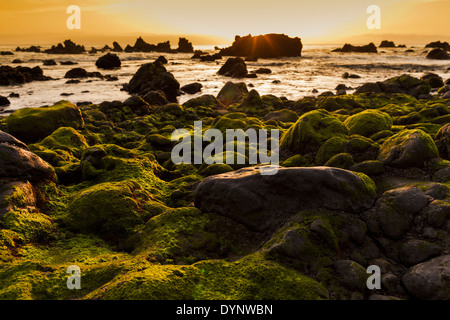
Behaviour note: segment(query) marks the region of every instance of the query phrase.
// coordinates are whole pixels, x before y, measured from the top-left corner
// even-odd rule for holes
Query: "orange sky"
[[[177,35],[187,36],[197,45],[230,43],[236,34],[244,35],[248,34],[281,33],[301,37],[304,43],[320,43],[339,44],[345,42],[359,43],[378,42],[385,38],[400,43],[423,43],[435,40],[450,41],[450,0],[314,0],[310,1],[298,0],[168,0],[161,1],[133,0],[0,0],[0,44],[52,44],[69,38],[87,45],[102,45],[117,40],[123,45],[133,42],[138,35],[143,35],[148,42],[156,42],[168,39],[175,45]],[[67,7],[73,4],[78,5],[82,11],[82,30],[67,30],[66,21],[69,16],[66,12]],[[368,5],[377,4],[381,9],[382,26],[381,30],[369,30],[366,25]]]

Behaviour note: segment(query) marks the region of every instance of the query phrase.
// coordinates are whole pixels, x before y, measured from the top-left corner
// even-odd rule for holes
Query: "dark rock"
[[[54,61],[56,60],[50,59],[48,60],[44,60],[43,63],[44,66],[53,66],[58,64]]]
[[[7,133],[0,130],[0,144],[5,143],[18,147],[25,150],[29,150],[28,146],[26,144]]]
[[[113,46],[112,51],[115,52],[119,52],[117,53],[123,52],[123,49],[118,42],[113,42]]]
[[[5,97],[0,95],[0,107],[6,106],[10,105],[10,100],[9,102],[8,98]]]
[[[75,65],[79,64],[77,62],[67,61],[61,61],[60,64],[63,65]]]
[[[108,69],[106,70],[116,69],[121,67],[121,63],[120,58],[115,54],[109,53],[99,58],[96,62],[96,66],[101,69]]]
[[[269,74],[273,72],[268,68],[260,68],[256,70],[255,73],[258,74]]]
[[[11,98],[19,98],[20,96],[20,94],[12,92],[8,97]]]
[[[242,102],[242,101],[247,93],[248,95],[248,90],[244,82],[239,83],[227,82],[217,95],[217,98],[223,105],[228,106],[237,103]]]
[[[265,35],[254,36],[249,35],[244,37],[236,36],[232,46],[221,50],[220,54],[224,56],[236,56],[265,58],[292,57],[301,56],[302,45],[300,37],[291,38],[283,34],[267,34]]]
[[[351,78],[362,78],[358,75],[354,74],[350,74],[347,72],[345,72],[342,76],[342,78],[346,79]]]
[[[219,69],[218,74],[221,75],[229,77],[237,78],[241,78],[247,75],[248,71],[245,63],[243,59],[238,57],[239,58],[229,58],[221,68]]]
[[[12,52],[6,51],[2,51],[1,50],[0,55],[5,56],[10,55],[14,55],[14,53]]]
[[[155,61],[155,62],[159,62],[159,63],[163,64],[163,65],[168,63],[168,60],[163,56],[159,56]]]
[[[14,64],[20,64],[24,62],[23,60],[19,59],[15,59],[11,62]]]
[[[52,79],[43,75],[43,70],[37,66],[33,68],[25,67],[20,66],[13,68],[9,66],[0,66],[0,86],[4,86],[17,85],[26,83],[34,81],[45,81]]]
[[[401,245],[400,252],[399,256],[401,261],[407,266],[411,266],[429,259],[433,257],[437,256],[441,253],[442,249],[437,245],[421,240],[414,239],[407,241]]]
[[[414,50],[410,49],[409,49],[404,52],[409,53],[411,53],[416,52]]]
[[[96,72],[87,72],[85,69],[81,68],[75,68],[70,70],[65,74],[64,78],[72,79],[85,78],[92,77],[103,78],[103,77],[100,73]]]
[[[450,124],[447,124],[442,127],[441,127],[436,135],[435,139],[436,141],[436,145],[439,151],[440,156],[445,159],[450,160]]]
[[[86,52],[85,47],[80,45],[75,44],[75,43],[70,40],[66,40],[65,42],[64,40],[64,44],[59,43],[57,46],[52,46],[52,48],[44,51],[45,53],[52,54],[81,54]]]
[[[418,299],[437,300],[450,300],[450,255],[443,255],[417,265],[411,268],[402,278],[403,283],[408,292]]]
[[[150,105],[144,100],[140,97],[136,96],[131,96],[130,98],[126,99],[123,103],[123,105],[127,107],[134,113],[139,116],[142,116],[150,114],[151,110]]]
[[[194,94],[200,92],[203,86],[201,83],[193,83],[186,85],[182,87],[181,86],[181,91],[185,92],[189,94]]]
[[[364,46],[354,46],[350,44],[345,44],[342,48],[338,48],[331,51],[333,52],[342,52],[347,53],[351,52],[362,53],[377,53],[377,49],[375,45],[372,43],[369,44]]]
[[[212,95],[201,95],[201,96],[191,99],[187,101],[182,105],[185,106],[183,107],[196,109],[196,108],[201,106],[205,107],[209,107],[213,109],[224,109],[225,107],[217,98]]]
[[[194,49],[192,44],[188,39],[184,38],[179,38],[178,47],[176,50],[177,52],[184,53],[190,53],[194,52]]]
[[[116,76],[110,75],[105,75],[104,78],[106,81],[117,81],[120,79]]]
[[[66,80],[66,84],[77,84],[81,83],[81,81],[77,79],[72,79],[67,81]]]
[[[389,47],[391,48],[395,47],[395,43],[392,41],[383,40],[379,46],[381,48],[385,48]]]
[[[40,53],[41,51],[40,47],[38,46],[31,46],[28,48],[22,48],[18,47],[16,48],[16,52],[29,52]]]
[[[35,154],[29,151],[28,148],[22,148],[16,144],[13,144],[0,142],[0,179],[7,178],[22,179],[26,181],[37,182],[45,180],[56,181],[56,175],[54,169]]]
[[[437,42],[432,42],[426,45],[425,48],[439,48],[448,51],[450,51],[450,44],[447,42],[435,41]]]
[[[336,272],[338,281],[342,283],[346,287],[354,290],[363,291],[366,287],[366,283],[368,276],[366,269],[359,264],[354,261],[350,260],[337,260],[334,265]]]
[[[436,49],[431,50],[426,56],[427,59],[442,60],[446,60],[450,59],[450,55],[443,49],[436,48]]]
[[[73,93],[62,93],[59,95],[64,96],[65,96],[65,97],[73,95]]]
[[[334,168],[323,167],[307,168],[280,168],[275,175],[261,175],[261,167],[243,169],[230,173],[213,176],[206,179],[199,184],[195,191],[195,205],[204,212],[211,212],[226,216],[252,229],[261,231],[270,229],[281,224],[291,215],[306,209],[322,208],[357,213],[371,207],[375,200],[376,195],[374,183],[366,176],[358,176],[350,171]]]
[[[150,44],[146,42],[141,38],[143,37],[139,37],[136,41],[134,46],[132,47],[128,44],[124,51],[128,53],[131,52],[166,52],[168,53],[175,52],[175,50],[172,50],[169,41],[163,42],[156,45]]]
[[[438,150],[432,138],[425,132],[419,129],[406,130],[406,129],[387,139],[381,146],[378,156],[378,160],[382,161],[385,166],[389,166],[403,168],[418,167],[422,167],[426,162],[439,156]]]
[[[130,93],[145,96],[148,92],[162,90],[169,102],[176,102],[180,91],[180,85],[171,73],[167,71],[163,65],[157,61],[153,63],[149,63],[142,65],[127,85],[123,88]]]
[[[388,79],[382,82],[371,83],[367,83],[358,88],[355,92],[355,94],[364,93],[404,93],[413,96],[417,98],[420,96],[429,94],[431,88],[429,84],[425,81],[415,78],[405,74],[405,75],[400,76]]]
[[[257,78],[258,77],[256,73],[249,73],[245,75],[244,78]]]
[[[163,91],[151,91],[144,95],[143,98],[149,105],[153,105],[160,106],[168,104],[169,102],[166,97]]]
[[[443,80],[439,75],[432,73],[427,73],[422,76],[421,76],[420,80],[426,81],[431,87],[432,88],[439,88],[443,86],[444,86],[444,84]]]

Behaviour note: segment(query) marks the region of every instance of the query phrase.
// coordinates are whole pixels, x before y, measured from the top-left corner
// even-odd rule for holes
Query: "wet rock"
[[[342,78],[344,79],[353,78],[357,79],[355,78],[361,78],[361,76],[355,74],[351,74],[347,72],[343,73]]]
[[[439,76],[439,75],[432,73],[427,73],[422,76],[421,76],[420,80],[426,81],[431,87],[432,88],[440,88],[445,85],[444,84],[442,77]]]
[[[63,65],[75,65],[79,64],[77,62],[67,61],[61,61],[60,64]]]
[[[389,138],[381,145],[378,160],[382,161],[385,166],[400,167],[400,168],[421,167],[428,161],[439,156],[438,150],[432,138],[425,132],[419,129],[415,129],[411,130],[404,130]]]
[[[267,68],[260,68],[256,70],[255,73],[258,74],[268,74],[272,73],[271,69]]]
[[[439,48],[448,51],[450,51],[450,44],[448,42],[434,41],[436,42],[432,42],[426,45],[425,48]]]
[[[213,109],[224,109],[225,107],[217,98],[212,95],[201,95],[201,96],[191,99],[187,101],[182,105],[185,106],[183,107],[196,109],[196,108],[201,106],[205,107],[209,107]]]
[[[9,51],[1,51],[0,54],[1,56],[5,56],[14,55],[14,53]]]
[[[248,73],[247,68],[245,62],[242,58],[229,58],[221,68],[219,69],[218,74],[224,76],[236,78],[240,78],[245,77]]]
[[[186,85],[182,87],[181,86],[181,91],[185,92],[189,94],[194,94],[200,92],[203,86],[201,83],[193,83]]]
[[[50,60],[44,60],[43,63],[44,66],[52,66],[57,65],[56,61],[52,59],[48,59]]]
[[[298,116],[294,111],[287,109],[282,109],[284,110],[275,111],[268,113],[265,117],[264,115],[264,120],[267,121],[272,120],[284,122],[295,122],[298,120]]]
[[[440,200],[435,200],[428,205],[428,206],[424,211],[424,216],[428,224],[434,227],[439,228],[444,228],[447,222],[450,218],[450,203]]]
[[[414,266],[402,277],[402,281],[407,290],[415,297],[420,299],[435,300],[446,300],[450,299],[450,255],[444,255],[432,259]]]
[[[159,56],[155,61],[155,62],[159,62],[159,63],[163,64],[163,65],[168,63],[168,60],[163,56]]]
[[[20,66],[13,68],[9,66],[0,66],[0,86],[5,86],[18,85],[34,81],[42,81],[51,80],[51,78],[44,76],[43,71],[40,67],[37,66],[33,68],[25,67]]]
[[[117,69],[121,67],[121,63],[120,58],[115,54],[109,53],[99,58],[96,62],[96,66],[101,69],[111,70],[113,69]]]
[[[204,212],[211,212],[221,214],[239,222],[254,230],[264,230],[269,229],[283,222],[286,217],[305,209],[322,208],[357,213],[372,206],[375,199],[375,184],[366,176],[357,174],[341,169],[324,167],[306,168],[280,168],[275,175],[261,175],[259,167],[242,169],[234,172],[210,177],[199,184],[195,191],[195,205]],[[307,182],[314,180],[314,184]]]
[[[174,77],[172,73],[168,72],[162,64],[158,62],[150,63],[142,65],[132,78],[129,83],[124,86],[125,90],[132,94],[137,94],[144,97],[148,92],[162,90],[169,102],[176,102],[180,91],[180,84]]]
[[[436,141],[436,145],[439,151],[439,154],[442,158],[450,160],[450,124],[447,124],[442,127],[441,127],[436,135],[435,139]]]
[[[349,134],[356,134],[364,136],[369,137],[376,133],[380,131],[386,130],[390,130],[393,124],[391,117],[387,113],[376,110],[371,110],[366,110],[356,114],[346,119],[345,124],[349,129]]]
[[[413,96],[417,98],[420,96],[429,94],[431,88],[429,84],[425,81],[406,75],[400,76],[388,79],[382,82],[371,83],[367,83],[363,85],[355,91],[355,94],[364,93],[404,93]]]
[[[427,60],[428,59],[439,60],[446,60],[450,59],[450,55],[448,54],[446,50],[437,48],[432,50],[426,55]]]
[[[228,106],[237,103],[242,102],[246,94],[248,94],[248,90],[244,82],[239,83],[227,82],[217,95],[217,98],[223,105]]]
[[[12,92],[8,97],[11,98],[19,98],[20,96],[20,94]]]
[[[15,59],[11,62],[14,64],[19,64],[24,63],[24,61],[20,59]]]
[[[376,46],[372,43],[369,44],[364,46],[354,46],[350,44],[345,44],[342,48],[338,48],[331,51],[333,52],[342,52],[347,53],[351,52],[362,53],[376,53],[378,52]]]
[[[253,36],[249,35],[244,37],[236,36],[232,46],[221,50],[220,54],[224,56],[234,56],[266,58],[289,57],[301,56],[302,46],[300,38],[291,38],[283,34],[267,34],[263,35]]]
[[[75,68],[66,72],[65,76],[63,77],[66,78],[70,79],[85,78],[92,77],[103,78],[103,76],[98,72],[87,72],[85,69],[81,68]]]
[[[153,105],[160,106],[168,104],[169,102],[166,97],[163,91],[151,91],[144,95],[143,98],[149,105]]]
[[[0,107],[5,106],[11,105],[10,104],[10,102],[7,97],[1,96],[0,94]]]

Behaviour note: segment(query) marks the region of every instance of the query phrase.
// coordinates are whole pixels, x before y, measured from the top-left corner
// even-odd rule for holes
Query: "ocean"
[[[57,55],[42,53],[14,52],[17,46],[0,46],[0,51],[12,51],[15,55],[7,56],[0,56],[0,65],[42,67],[44,75],[55,79],[48,81],[37,81],[18,86],[0,86],[0,95],[8,97],[12,93],[18,93],[20,98],[9,98],[11,105],[3,109],[3,113],[10,113],[14,110],[26,107],[36,107],[51,105],[60,100],[68,100],[73,103],[88,102],[96,104],[104,101],[123,100],[128,98],[129,94],[121,90],[123,84],[127,83],[142,64],[153,61],[162,54],[169,60],[166,69],[172,73],[182,86],[194,82],[200,82],[203,86],[202,91],[194,95],[184,94],[179,97],[180,104],[192,98],[205,94],[216,95],[227,81],[244,82],[262,95],[269,94],[294,100],[309,96],[317,95],[325,91],[334,91],[339,83],[351,88],[346,93],[351,93],[359,86],[367,82],[382,81],[388,78],[404,74],[420,77],[428,71],[439,75],[445,80],[450,78],[450,61],[429,60],[424,57],[430,49],[426,49],[424,44],[407,46],[406,48],[378,48],[379,54],[359,53],[335,53],[330,51],[342,45],[304,45],[301,58],[260,59],[255,62],[247,62],[247,67],[250,72],[262,67],[271,69],[271,74],[259,74],[257,78],[233,79],[216,74],[228,57],[212,62],[202,62],[190,59],[193,54],[127,53],[117,53],[122,62],[122,68],[117,70],[99,70],[95,65],[96,60],[105,53],[71,55]],[[65,73],[74,67],[81,67],[89,72],[98,71],[105,75],[117,76],[119,81],[108,81],[95,78],[82,79],[80,84],[66,84]],[[343,79],[342,75],[346,72],[359,75],[359,79]],[[43,60],[52,59],[58,63],[54,66],[43,66]],[[212,47],[194,47],[212,53],[216,51]],[[78,65],[60,65],[61,61],[75,61]],[[14,59],[23,60],[22,64],[11,64]],[[314,88],[318,93],[313,93]]]

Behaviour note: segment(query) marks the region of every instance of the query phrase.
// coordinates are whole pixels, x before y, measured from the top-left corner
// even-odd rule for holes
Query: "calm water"
[[[434,72],[446,79],[450,78],[450,63],[446,61],[429,60],[425,58],[426,50],[423,45],[409,46],[405,48],[380,48],[378,54],[331,53],[331,50],[340,46],[311,46],[305,45],[300,58],[269,59],[261,59],[256,62],[247,62],[248,70],[252,71],[262,67],[271,68],[272,74],[260,75],[255,79],[233,79],[233,81],[242,81],[252,85],[261,94],[273,94],[279,97],[283,96],[293,100],[312,95],[311,90],[316,89],[320,93],[329,90],[333,91],[337,85],[342,83],[354,89],[363,83],[382,80],[405,73],[419,78],[424,72]],[[153,61],[161,54],[157,53],[118,53],[122,63],[122,69],[112,71],[98,70],[95,65],[96,60],[104,53],[76,55],[52,55],[41,53],[32,53],[14,52],[14,56],[0,56],[0,64],[18,66],[11,63],[15,58],[25,61],[19,65],[31,67],[40,66],[44,71],[44,75],[54,78],[55,80],[40,82],[34,82],[19,86],[0,87],[0,95],[7,96],[12,92],[20,94],[20,98],[9,98],[11,105],[3,110],[7,112],[24,107],[36,107],[52,104],[63,99],[76,103],[88,101],[94,103],[116,100],[125,100],[129,95],[121,89],[123,84],[127,83],[142,64]],[[225,83],[232,79],[217,75],[217,72],[226,59],[210,62],[202,62],[190,59],[193,54],[164,54],[169,61],[166,67],[172,73],[182,86],[194,82],[203,83],[203,91],[195,95],[183,95],[178,98],[180,103],[202,94],[217,94]],[[94,78],[84,79],[78,84],[65,84],[64,74],[74,67],[80,67],[90,71],[99,71],[103,74],[117,76],[119,81],[110,82]],[[341,75],[345,72],[361,75],[361,79],[343,79]],[[43,66],[42,60],[53,59],[59,64],[55,66]],[[74,66],[62,66],[58,62],[68,60],[79,63]],[[14,51],[17,46],[1,46],[0,51]],[[215,52],[211,48],[197,47],[195,48]],[[411,53],[404,52],[409,49],[415,50]],[[279,84],[271,83],[275,80],[279,80]],[[71,96],[60,96],[65,93]]]

